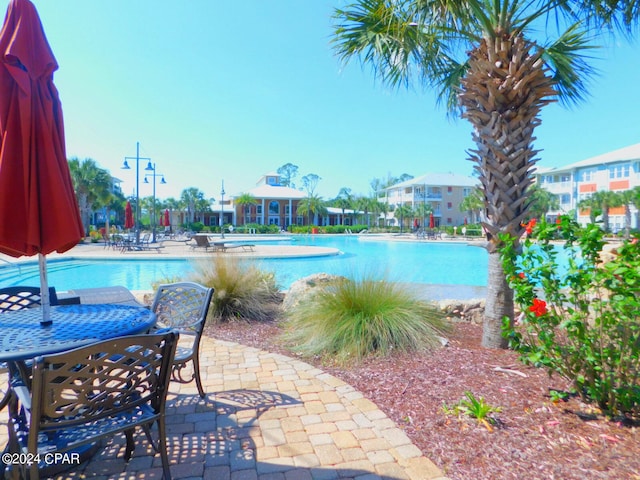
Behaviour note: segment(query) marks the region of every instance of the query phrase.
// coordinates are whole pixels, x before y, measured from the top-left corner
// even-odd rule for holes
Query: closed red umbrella
[[[162,213],[159,218],[159,226],[164,226],[164,216]]]
[[[125,209],[125,218],[124,227],[125,229],[129,229],[133,228],[134,224],[134,220],[133,215],[131,204],[128,200]]]
[[[169,227],[171,225],[170,222],[170,214],[168,209],[166,209],[164,213],[164,225],[165,227]]]
[[[431,213],[429,219],[429,228],[433,229],[434,227],[435,229],[435,219],[433,213]]]
[[[0,219],[0,252],[16,257],[39,255],[41,286],[41,301],[43,309],[43,323],[49,323],[49,304],[45,255],[54,251],[65,252],[82,240],[84,232],[66,157],[63,118],[59,96],[53,82],[53,74],[58,65],[48,43],[36,9],[29,0],[11,0],[0,35]]]

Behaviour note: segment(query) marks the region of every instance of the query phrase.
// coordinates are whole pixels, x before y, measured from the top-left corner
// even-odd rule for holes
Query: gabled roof
[[[423,185],[434,186],[452,186],[473,187],[479,185],[479,180],[473,177],[449,173],[430,173],[390,186],[386,190]]]
[[[242,193],[247,193],[253,196],[257,199],[265,198],[266,199],[291,199],[298,200],[308,197],[305,192],[285,186],[271,185],[263,184]],[[238,197],[240,194],[234,196]]]
[[[640,143],[636,144],[619,149],[580,161],[561,167],[542,169],[535,173],[541,174],[545,173],[567,171],[587,167],[627,161],[640,160]]]

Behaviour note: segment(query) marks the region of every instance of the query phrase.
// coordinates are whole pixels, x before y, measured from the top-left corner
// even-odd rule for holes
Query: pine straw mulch
[[[457,323],[449,337],[449,344],[433,354],[396,355],[390,358],[376,358],[348,368],[328,365],[319,359],[305,359],[349,383],[374,402],[403,429],[416,445],[453,480],[542,479],[588,479],[640,479],[640,436],[638,426],[606,419],[574,396],[565,402],[554,403],[549,394],[550,389],[566,390],[569,384],[557,377],[549,378],[544,371],[520,364],[515,352],[485,349],[480,346],[481,327],[467,323]],[[281,330],[277,322],[257,323],[236,323],[211,325],[206,333],[214,337],[292,356],[277,339]],[[491,415],[496,420],[491,429],[471,418],[460,418],[443,412],[443,402],[450,406],[463,398],[466,390],[502,411]]]

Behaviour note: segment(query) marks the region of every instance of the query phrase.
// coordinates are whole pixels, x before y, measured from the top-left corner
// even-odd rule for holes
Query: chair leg
[[[135,449],[135,444],[133,436],[134,432],[134,429],[129,429],[125,431],[126,441],[125,458],[125,462],[129,462],[133,453]]]
[[[167,450],[166,432],[165,425],[164,417],[160,417],[157,421],[158,427],[158,448],[160,452],[163,468],[164,480],[171,480],[170,465]]]
[[[200,351],[196,350],[192,359],[193,363],[193,368],[194,370],[193,374],[195,378],[198,391],[201,398],[205,398],[206,395],[204,391],[202,383],[200,373],[199,356],[199,352]]]

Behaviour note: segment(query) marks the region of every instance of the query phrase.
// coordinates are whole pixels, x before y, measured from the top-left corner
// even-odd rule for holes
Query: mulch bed
[[[456,323],[449,337],[449,344],[432,354],[395,355],[388,358],[374,358],[356,366],[341,367],[324,363],[318,358],[305,360],[344,380],[362,392],[400,426],[427,457],[439,466],[448,477],[455,480],[538,479],[627,479],[640,480],[640,435],[638,427],[602,417],[598,412],[575,396],[565,401],[554,402],[549,393],[550,389],[567,390],[569,385],[559,377],[550,377],[542,370],[524,366],[513,351],[484,349],[480,345],[481,327],[467,323]],[[206,334],[219,338],[266,350],[293,356],[278,340],[281,329],[277,322],[257,323],[235,323],[211,325]],[[492,414],[493,424],[485,425],[472,418],[443,413],[443,405],[451,406],[463,398],[466,390],[472,392],[476,398],[482,397],[491,406],[500,407],[500,412]]]

